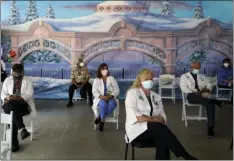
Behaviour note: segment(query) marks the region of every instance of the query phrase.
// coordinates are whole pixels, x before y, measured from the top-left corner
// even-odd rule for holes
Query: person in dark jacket
[[[7,77],[7,73],[3,70],[2,63],[1,65],[1,83],[2,81],[2,84]]]
[[[223,88],[231,88],[232,90],[233,86],[233,69],[231,65],[231,62],[229,58],[225,58],[223,61],[223,65],[220,69],[217,76],[218,76],[218,87]],[[231,96],[231,102],[230,100],[229,105],[232,105],[233,103],[233,99]]]

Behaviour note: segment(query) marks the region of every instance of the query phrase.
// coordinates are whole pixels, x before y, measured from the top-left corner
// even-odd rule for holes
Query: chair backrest
[[[175,75],[167,74],[162,74],[164,75],[160,75],[159,78],[159,85],[162,85],[162,82],[166,80],[172,80],[172,84],[176,83],[175,82]]]
[[[1,123],[5,124],[12,125],[13,115],[13,113],[12,110],[10,114],[1,113]]]
[[[1,157],[5,157],[6,155],[7,160],[11,160],[12,156],[12,150],[11,152],[12,146],[12,136],[13,126],[12,128],[13,122],[13,113],[12,110],[10,114],[1,113],[1,123],[4,124],[4,132],[3,141],[6,152],[6,154],[1,153]],[[7,130],[7,125],[10,125],[10,129]],[[3,148],[2,145],[2,141],[1,144],[1,148]]]

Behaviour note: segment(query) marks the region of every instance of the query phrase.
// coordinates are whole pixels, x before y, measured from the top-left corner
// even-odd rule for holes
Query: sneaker
[[[99,124],[101,120],[100,115],[99,117],[95,119],[95,123],[96,125]]]
[[[215,136],[214,129],[215,128],[208,128],[208,138],[211,138]]]
[[[104,122],[100,122],[99,125],[99,131],[101,131],[102,132],[104,128]]]
[[[70,107],[74,105],[72,101],[69,101],[68,105],[67,103],[67,107]]]
[[[23,140],[31,135],[30,134],[26,129],[23,129],[21,132],[21,136],[22,140]]]

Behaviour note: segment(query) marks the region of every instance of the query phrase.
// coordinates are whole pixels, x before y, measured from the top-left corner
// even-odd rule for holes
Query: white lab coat
[[[36,117],[37,113],[36,112],[34,100],[34,92],[31,78],[30,77],[24,76],[22,81],[21,92],[21,97],[27,102],[30,107],[32,111],[31,111],[30,115],[32,118]],[[1,99],[4,103],[4,99],[8,96],[12,95],[13,93],[13,87],[14,85],[13,76],[11,76],[6,78],[3,84],[1,94]]]
[[[125,127],[127,136],[129,140],[129,142],[133,141],[134,139],[145,131],[147,130],[147,122],[138,122],[137,117],[135,116],[140,116],[145,115],[150,116],[150,114],[151,108],[148,100],[146,96],[141,88],[137,88],[135,89],[130,89],[127,93],[126,100],[125,98],[126,116],[126,120]],[[161,97],[161,96],[156,93],[152,91],[150,91],[150,95],[153,107],[153,112],[152,116],[161,115],[164,119],[166,122],[166,115],[164,111],[162,102]]]
[[[93,82],[92,88],[92,92],[94,97],[93,104],[92,108],[96,117],[99,117],[99,109],[98,104],[100,100],[99,97],[101,94],[103,97],[104,93],[104,84],[103,79],[95,78]],[[117,82],[114,77],[110,76],[108,76],[106,81],[107,87],[107,91],[109,91],[111,95],[113,95],[115,99],[118,97],[120,90],[119,92],[119,87],[117,83]]]
[[[182,91],[183,92],[187,94],[190,93],[197,92],[197,89],[195,89],[195,81],[190,72],[186,72],[188,73],[183,74],[180,79],[180,87]],[[201,90],[205,88],[209,89],[211,92],[212,88],[212,84],[210,83],[209,82],[205,76],[206,75],[198,74],[197,73],[197,78],[199,89]]]

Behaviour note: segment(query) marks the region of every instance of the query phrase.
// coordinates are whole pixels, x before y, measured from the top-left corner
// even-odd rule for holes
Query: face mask
[[[148,80],[143,82],[142,83],[143,88],[148,89],[152,89],[152,88],[154,84],[152,80]]]
[[[197,69],[193,69],[192,73],[194,74],[198,74],[199,72],[199,70]]]
[[[79,64],[81,68],[82,67],[84,66],[84,65],[83,61],[82,63]]]
[[[103,76],[107,76],[108,72],[108,70],[102,70],[101,73]]]
[[[13,76],[13,78],[17,80],[21,80],[23,76],[23,74],[19,73],[15,73]]]
[[[224,67],[227,67],[225,68],[229,67],[229,63],[224,63]]]

